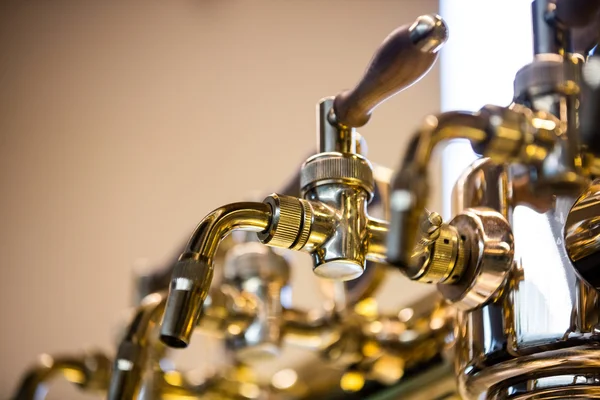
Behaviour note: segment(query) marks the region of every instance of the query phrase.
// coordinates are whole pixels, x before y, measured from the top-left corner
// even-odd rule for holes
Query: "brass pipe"
[[[107,398],[111,400],[121,400],[137,398],[142,384],[142,377],[150,355],[149,347],[153,345],[151,341],[152,333],[160,319],[166,303],[166,296],[161,293],[154,293],[145,297],[135,314],[119,346],[115,360]]]
[[[271,218],[271,209],[268,204],[253,202],[242,202],[227,205],[217,209],[204,218],[197,228],[189,241],[186,249],[175,266],[171,282],[161,329],[161,340],[170,347],[181,348],[187,347],[194,328],[200,316],[203,303],[208,293],[213,275],[213,260],[219,243],[223,238],[234,230],[245,230],[259,232],[264,231],[268,228]]]
[[[38,400],[45,397],[44,386],[56,377],[61,377],[70,382],[85,390],[100,391],[106,390],[109,382],[111,363],[107,356],[99,352],[93,352],[93,353],[76,356],[67,355],[54,357],[46,354],[41,356],[37,365],[29,369],[22,380],[13,399],[14,400]]]
[[[378,220],[370,217],[367,222],[368,245],[367,250],[367,260],[375,262],[385,263],[387,259],[387,237],[389,229],[389,223],[386,221]]]
[[[392,210],[391,225],[387,240],[387,261],[396,265],[410,277],[416,275],[422,268],[421,261],[414,260],[412,256],[419,240],[420,224],[425,211],[426,202],[429,194],[427,169],[434,149],[444,141],[461,138],[466,139],[475,144],[482,144],[487,138],[487,127],[489,123],[489,117],[477,113],[457,112],[450,112],[426,118],[424,125],[413,137],[408,148],[401,168],[394,181],[391,206]]]
[[[156,328],[164,309],[166,301],[166,293],[155,293],[146,297],[136,312],[120,345],[113,368],[113,372],[108,396],[109,400],[135,399],[142,386],[144,370],[148,367],[152,357],[160,359],[163,348],[157,336]],[[198,324],[198,329],[212,333],[226,331],[228,325],[235,324],[245,329],[249,326],[256,314],[256,306],[251,300],[227,285],[212,291],[204,304],[202,316]],[[151,354],[152,349],[156,349],[156,354]]]
[[[244,331],[250,326],[256,317],[258,310],[258,305],[252,296],[241,292],[235,288],[228,284],[222,284],[217,288],[211,290],[203,306],[202,315],[198,324],[198,329],[204,333],[218,337],[222,337],[231,325],[235,325]]]
[[[285,309],[283,313],[284,322],[283,327],[283,331],[284,341],[290,345],[311,350],[322,351],[333,344],[339,339],[341,331],[339,320],[337,323],[332,315],[321,315],[314,317],[308,312],[292,309]]]
[[[598,346],[594,344],[583,344],[576,347],[546,351],[518,357],[493,366],[488,366],[484,369],[469,374],[463,371],[458,375],[458,382],[461,393],[466,393],[469,398],[478,398],[491,389],[492,393],[498,384],[525,376],[529,379],[560,375],[581,374],[589,373],[590,369],[596,371],[600,370],[600,361],[596,354]],[[497,397],[486,397],[494,400]]]

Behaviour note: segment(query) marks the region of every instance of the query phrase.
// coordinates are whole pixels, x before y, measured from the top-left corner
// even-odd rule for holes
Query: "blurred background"
[[[134,265],[162,266],[169,262],[203,216],[220,205],[280,190],[316,146],[315,106],[318,100],[352,86],[358,80],[375,49],[391,31],[425,13],[439,12],[438,0],[217,1],[205,0],[170,2],[87,2],[65,1],[7,1],[0,3],[0,326],[0,399],[9,397],[24,370],[42,353],[75,353],[91,346],[113,350],[117,328],[123,319],[122,312],[132,305]],[[423,80],[379,108],[368,125],[359,131],[367,138],[370,160],[396,169],[399,164],[410,135],[426,115],[440,111],[440,74],[437,66]],[[451,37],[472,55],[446,60],[463,74],[453,82],[460,89],[469,78],[478,91],[484,90],[490,73],[477,75],[483,62],[502,70],[495,48],[479,48],[476,56],[467,41],[485,41],[486,34],[455,30],[450,19]],[[307,257],[299,254],[294,261],[293,304],[301,308],[317,307],[322,300]],[[394,309],[431,290],[396,277],[385,283],[380,301]],[[49,399],[84,398],[70,386],[58,383],[50,391]],[[474,22],[478,30],[509,30],[501,20]],[[479,6],[473,1],[443,3],[442,12]],[[441,174],[436,174],[433,209],[441,209]],[[510,81],[521,61],[505,60]],[[463,164],[473,157],[464,151]],[[508,2],[486,1],[487,6]],[[500,76],[495,84],[505,84]]]

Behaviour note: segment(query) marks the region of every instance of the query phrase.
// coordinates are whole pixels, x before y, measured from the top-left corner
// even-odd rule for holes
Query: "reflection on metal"
[[[76,355],[51,356],[46,354],[39,357],[39,361],[37,365],[30,368],[23,376],[13,400],[32,400],[44,398],[47,391],[47,387],[56,377],[60,377],[76,385],[79,389],[91,392],[106,392],[111,375],[111,362],[107,355],[97,351],[91,351]]]
[[[565,240],[567,253],[580,276],[588,283],[598,290],[600,286],[600,181],[596,180],[590,186],[577,200],[573,206],[568,216],[565,227]]]
[[[269,195],[264,201],[234,203],[218,208],[202,220],[175,265],[139,279],[139,305],[122,339],[108,380],[108,366],[91,368],[84,359],[67,359],[36,368],[29,373],[17,398],[28,399],[56,371],[78,385],[108,390],[109,398],[315,399],[359,398],[382,399],[547,399],[600,397],[600,234],[600,197],[598,140],[589,127],[597,126],[598,84],[591,85],[590,68],[584,67],[589,54],[574,54],[573,47],[592,48],[570,30],[582,28],[576,9],[597,11],[600,6],[576,8],[566,3],[535,0],[532,9],[535,58],[516,75],[514,102],[507,107],[487,105],[475,112],[454,111],[427,117],[412,139],[396,175],[366,159],[366,141],[355,130],[368,122],[374,109],[382,102],[419,80],[433,65],[449,31],[438,15],[425,15],[393,32],[383,43],[355,88],[318,102],[318,153],[308,158],[299,171],[296,188]],[[429,164],[436,148],[453,139],[466,139],[481,158],[465,171],[455,187],[454,217],[448,222],[425,208],[429,198]],[[219,335],[226,351],[226,367],[199,380],[192,373],[166,366],[171,354],[166,347],[184,348],[196,331]],[[299,310],[286,301],[292,271],[283,251],[305,251],[311,255],[314,274],[329,281],[319,284],[327,299],[320,308]],[[391,313],[382,311],[373,295],[387,275],[399,272],[414,281],[437,284],[437,294]],[[281,366],[269,379],[260,378],[261,362],[276,359],[289,346],[301,347],[314,357],[312,362]],[[229,233],[241,230],[253,233],[221,245]],[[580,113],[584,118],[585,135],[580,135]],[[560,16],[576,23],[572,28]],[[170,282],[164,277],[172,269]]]

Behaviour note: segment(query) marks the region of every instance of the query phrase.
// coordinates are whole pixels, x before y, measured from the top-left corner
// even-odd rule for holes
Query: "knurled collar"
[[[276,247],[298,250],[302,248],[308,240],[312,224],[313,211],[311,207],[306,200],[284,195],[273,194],[266,198],[264,202],[270,205],[272,210],[272,219],[268,230],[264,232],[258,233],[259,240],[264,244]]]
[[[439,230],[439,235],[433,243],[428,263],[423,274],[417,280],[421,282],[432,283],[451,283],[455,282],[461,277],[464,267],[464,246],[455,228],[448,225],[443,225]]]
[[[517,102],[521,102],[532,96],[539,95],[551,92],[562,92],[566,90],[573,90],[579,80],[580,69],[578,63],[582,62],[575,59],[569,60],[557,55],[547,55],[547,57],[538,59],[520,69],[515,76],[514,85],[514,98]]]
[[[374,181],[372,169],[369,161],[360,155],[332,152],[320,153],[308,159],[301,168],[300,183],[302,194],[316,186],[331,183],[343,183],[361,186],[372,196],[374,191]]]

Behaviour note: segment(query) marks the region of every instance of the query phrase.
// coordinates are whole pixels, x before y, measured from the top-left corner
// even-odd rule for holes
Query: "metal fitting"
[[[433,243],[429,262],[422,275],[416,280],[431,283],[454,283],[460,279],[465,267],[465,255],[464,242],[454,227],[447,225],[443,225],[439,230],[439,236]]]
[[[486,133],[486,139],[480,142],[472,143],[473,150],[478,154],[488,157],[497,162],[505,162],[518,156],[525,142],[533,138],[531,126],[527,123],[528,119],[526,113],[529,109],[519,110],[513,110],[501,107],[487,105],[481,109],[480,114],[484,117],[487,122]]]
[[[276,253],[270,248],[255,242],[250,242],[238,245],[229,252],[225,260],[224,271],[225,283],[231,285],[242,294],[253,299],[256,304],[256,314],[251,324],[244,329],[239,329],[239,333],[233,334],[229,330],[227,338],[228,348],[234,351],[237,359],[241,361],[270,358],[279,355],[282,337],[283,315],[283,305],[281,299],[281,291],[289,284],[290,268],[288,261],[282,256]]]
[[[543,95],[550,93],[565,94],[574,94],[579,92],[580,67],[583,63],[583,59],[574,55],[569,59],[557,54],[544,54],[537,56],[535,61],[523,67],[517,73],[514,82],[514,98],[516,102],[521,103],[530,101],[533,97]]]
[[[446,299],[460,309],[467,310],[475,308],[494,301],[499,296],[513,264],[514,252],[514,239],[511,227],[507,220],[499,213],[491,209],[481,207],[465,210],[454,218],[449,224],[465,237],[465,246],[470,257],[464,259],[462,277],[452,285],[438,285],[438,289]]]
[[[455,228],[447,224],[443,224],[441,217],[436,213],[428,213],[423,219],[421,226],[421,235],[412,257],[412,262],[404,273],[412,280],[427,283],[455,283],[461,278],[465,265],[465,257],[464,240]]]
[[[308,241],[313,221],[313,212],[309,203],[305,200],[290,196],[272,194],[265,199],[264,203],[268,204],[271,208],[272,212],[271,220],[268,229],[257,234],[260,241],[264,244],[271,246],[296,250],[302,249]]]
[[[308,159],[302,167],[300,184],[303,195],[312,188],[322,185],[333,183],[342,183],[363,188],[369,195],[369,199],[372,198],[374,190],[374,181],[372,168],[368,160],[356,154],[328,152],[330,153],[320,153]]]

